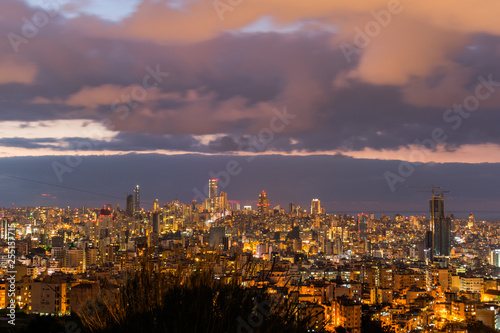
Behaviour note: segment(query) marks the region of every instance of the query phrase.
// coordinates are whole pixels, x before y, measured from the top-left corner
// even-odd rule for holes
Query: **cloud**
[[[129,92],[126,87],[119,87],[121,86],[106,84],[108,85],[104,85],[96,87],[90,87],[86,86],[76,93],[69,96],[65,103],[72,106],[82,106],[92,108],[96,108],[102,105],[112,105],[113,103],[118,104],[120,101],[120,96]]]
[[[432,74],[436,69],[452,65],[453,61],[450,55],[454,54],[465,46],[468,38],[453,31],[445,30],[438,30],[419,21],[413,21],[409,19],[397,18],[380,35],[375,37],[363,51],[358,66],[349,75],[371,84],[384,85],[405,85],[414,78],[425,78]]]
[[[31,121],[27,122],[21,121],[4,121],[0,122],[0,131],[2,138],[44,139],[48,138],[57,139],[76,137],[82,137],[82,138],[99,135],[102,139],[108,139],[114,136],[114,133],[106,129],[103,125],[99,123],[80,119],[64,120],[54,119],[56,120],[42,121]]]
[[[37,66],[33,63],[24,61],[14,56],[2,54],[0,52],[0,85],[3,84],[13,83],[30,84],[34,83],[38,70]]]
[[[297,117],[278,132],[264,148],[267,153],[335,153],[368,154],[382,159],[429,137],[434,127],[444,128],[448,137],[446,151],[461,147],[479,147],[500,144],[500,136],[496,125],[500,119],[500,93],[494,93],[455,130],[442,118],[447,109],[474,93],[479,77],[491,77],[500,82],[500,70],[497,65],[500,46],[498,28],[489,11],[499,4],[486,1],[491,7],[454,5],[448,10],[435,11],[443,5],[428,1],[402,2],[404,8],[349,64],[339,46],[340,42],[352,43],[357,30],[375,19],[372,11],[387,10],[387,1],[359,1],[348,3],[325,1],[306,2],[269,0],[264,7],[260,1],[242,3],[220,20],[211,2],[192,1],[179,6],[157,1],[144,1],[127,18],[112,22],[82,13],[71,17],[62,12],[41,28],[36,36],[21,46],[21,53],[15,57],[7,39],[0,40],[0,64],[12,62],[19,71],[6,70],[0,85],[0,121],[26,121],[71,120],[95,123],[104,128],[109,140],[95,150],[105,154],[164,149],[170,152],[234,153],[241,142],[269,127],[274,116],[273,109],[286,108]],[[15,1],[6,1],[0,26],[1,30],[20,33],[19,17],[32,17],[36,10]],[[157,66],[170,74],[142,100],[125,100],[134,88],[141,87],[148,70]],[[49,137],[58,131],[40,126],[36,137]],[[267,27],[244,33],[245,28],[261,24],[262,18],[267,18]],[[118,106],[128,108],[126,115],[114,110]],[[201,144],[198,137],[213,138]],[[456,149],[457,154],[452,160],[464,157]],[[66,137],[86,137],[86,133]]]
[[[259,21],[264,17],[271,17],[277,25],[289,25],[308,19],[314,21],[328,29],[333,25],[338,26],[341,33],[334,41],[352,42],[356,33],[356,28],[366,31],[369,22],[378,23],[373,13],[390,13],[387,26],[378,26],[381,31],[374,36],[368,46],[362,50],[361,60],[357,69],[352,75],[367,82],[377,84],[397,84],[406,83],[413,76],[425,76],[441,66],[449,64],[449,54],[467,43],[470,37],[477,32],[498,35],[500,31],[492,14],[500,5],[493,0],[483,2],[473,8],[467,4],[456,5],[452,0],[446,0],[437,5],[432,1],[407,2],[399,0],[398,12],[390,15],[393,2],[366,0],[348,4],[329,1],[316,1],[312,3],[296,1],[268,0],[257,1],[243,2],[233,5],[226,5],[227,10],[218,11],[214,9],[214,2],[200,1],[192,1],[179,9],[158,1],[143,1],[137,8],[135,13],[118,24],[111,25],[102,23],[91,18],[82,18],[75,22],[80,29],[92,35],[138,39],[162,43],[175,42],[190,43],[213,39],[226,31],[236,31]]]
[[[231,152],[241,150],[241,144],[237,143],[232,137],[228,136],[224,136],[211,141],[210,140],[209,147],[210,149],[216,152]]]

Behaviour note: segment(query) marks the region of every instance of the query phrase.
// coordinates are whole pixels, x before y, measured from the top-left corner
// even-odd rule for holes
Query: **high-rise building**
[[[475,219],[472,212],[471,213],[468,218],[468,228],[471,229],[474,227]]]
[[[228,207],[227,197],[227,193],[221,191],[220,193],[219,202],[219,207],[217,207],[219,211],[220,210],[222,212],[226,211]]]
[[[427,262],[432,261],[433,257],[433,232],[432,230],[428,230],[425,234],[423,244],[421,257],[420,259]]]
[[[152,216],[152,228],[153,233],[154,233],[158,234],[160,230],[160,216],[159,212],[154,212]]]
[[[126,215],[130,217],[134,214],[134,208],[133,195],[129,195],[127,196],[126,205]]]
[[[0,235],[0,239],[7,241],[8,239],[8,230],[9,224],[7,219],[1,219],[0,222],[0,230],[1,234]]]
[[[159,209],[159,200],[157,199],[155,199],[153,203],[153,211],[158,211]]]
[[[490,253],[490,264],[496,267],[500,267],[500,249],[492,249]]]
[[[358,214],[358,227],[359,239],[362,240],[366,240],[367,236],[367,232],[368,216],[362,213],[363,214]]]
[[[319,199],[313,199],[311,203],[311,214],[321,214],[321,204]]]
[[[219,199],[217,198],[218,194],[218,179],[213,178],[209,180],[209,196],[208,205],[209,205],[208,209],[211,211],[215,211],[217,210],[217,206]]]
[[[212,199],[216,197],[217,197],[218,193],[218,179],[215,179],[213,178],[209,180],[209,198]]]
[[[258,213],[261,215],[265,215],[269,214],[269,206],[270,208],[269,200],[265,192],[263,190],[259,196],[258,203]]]
[[[137,185],[134,192],[135,192],[135,210],[136,212],[141,210],[140,205],[140,194],[139,185]]]
[[[441,195],[433,195],[430,201],[430,226],[433,233],[433,255],[438,256],[449,256],[451,251],[451,218],[445,217],[444,210],[444,197],[442,192]]]

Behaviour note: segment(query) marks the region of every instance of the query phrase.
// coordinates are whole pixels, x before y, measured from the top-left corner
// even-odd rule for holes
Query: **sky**
[[[428,194],[408,186],[440,186],[452,192],[446,194],[449,210],[500,211],[500,65],[500,27],[497,23],[500,2],[491,0],[475,3],[451,1],[371,0],[348,1],[242,0],[105,0],[2,0],[0,7],[0,207],[18,205],[101,206],[108,203],[125,205],[125,197],[139,183],[146,209],[157,197],[161,202],[201,200],[208,178],[217,177],[229,199],[254,205],[259,193],[266,189],[272,206],[293,202],[308,207],[312,198],[319,198],[328,211],[357,210],[428,210]]]

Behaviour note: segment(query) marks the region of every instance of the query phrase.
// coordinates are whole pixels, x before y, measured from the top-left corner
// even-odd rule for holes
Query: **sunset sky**
[[[406,187],[437,184],[448,190],[447,210],[500,210],[500,32],[500,1],[412,0],[392,1],[206,0],[1,0],[0,13],[0,175],[0,206],[22,205],[99,206],[108,203],[125,205],[125,197],[139,183],[147,210],[153,200],[190,202],[211,176],[219,177],[231,163],[238,171],[220,186],[230,199],[251,204],[265,188],[272,206],[292,202],[308,207],[312,198],[320,198],[327,211],[358,210],[428,210],[428,195]],[[75,191],[70,188],[106,194],[117,198]]]

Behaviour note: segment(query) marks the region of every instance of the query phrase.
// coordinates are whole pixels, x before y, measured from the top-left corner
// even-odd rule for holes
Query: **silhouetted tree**
[[[119,333],[138,332],[240,332],[307,332],[312,321],[310,317],[300,320],[298,302],[281,297],[275,298],[268,294],[266,289],[252,288],[244,288],[234,279],[220,280],[214,279],[211,272],[199,271],[187,275],[180,271],[175,274],[159,274],[145,267],[127,282],[119,294],[113,296],[109,294],[84,308],[80,314],[83,323],[91,332],[115,332]]]

